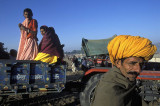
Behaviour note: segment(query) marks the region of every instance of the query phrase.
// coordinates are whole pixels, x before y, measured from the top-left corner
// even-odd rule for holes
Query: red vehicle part
[[[160,80],[160,71],[149,71],[145,70],[141,72],[139,76],[137,76],[137,79],[144,80]],[[89,70],[85,73],[85,76],[90,74],[94,72],[98,72],[99,73],[104,72],[102,73],[107,72],[108,72],[110,68],[106,69],[102,68],[104,69],[100,68],[93,68]]]
[[[106,61],[106,59],[96,59],[96,63],[101,64],[103,62],[101,61]]]
[[[93,68],[89,70],[85,73],[85,76],[93,72],[108,72],[109,70],[109,68],[107,69],[95,68]]]
[[[146,80],[160,80],[160,71],[149,71],[143,70],[145,71],[142,71],[138,77],[137,78],[137,79]]]

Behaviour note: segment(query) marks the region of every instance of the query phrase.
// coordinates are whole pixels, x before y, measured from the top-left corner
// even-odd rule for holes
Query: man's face
[[[144,65],[144,60],[142,58],[136,57],[128,57],[130,58],[126,58],[123,62],[123,64],[121,60],[117,60],[116,66],[118,67],[116,68],[119,68],[124,76],[126,77],[131,81],[135,81],[137,76],[138,76],[142,69],[143,63]]]
[[[41,34],[44,36],[46,32],[45,31],[44,29],[40,29]]]

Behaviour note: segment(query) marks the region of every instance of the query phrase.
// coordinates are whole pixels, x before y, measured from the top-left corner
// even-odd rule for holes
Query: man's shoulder
[[[114,67],[112,68],[107,72],[104,74],[103,78],[106,80],[111,80],[114,81],[111,79],[115,79],[117,75],[121,74],[119,69],[118,69]]]
[[[112,68],[109,72],[105,73],[101,80],[104,84],[105,81],[106,84],[113,85],[111,86],[116,88],[117,89],[121,89],[119,88],[126,89],[127,89],[131,87],[132,85],[133,87],[133,83],[132,83],[123,75],[122,74],[120,70],[116,68]]]
[[[110,70],[110,71],[104,74],[101,79],[99,83],[99,87],[101,88],[105,88],[105,89],[108,94],[111,94],[116,95],[121,93],[119,92],[122,92],[123,91],[125,87],[124,86],[121,82],[117,81],[120,79],[117,79],[116,75],[117,77],[117,73],[114,72],[114,70]]]

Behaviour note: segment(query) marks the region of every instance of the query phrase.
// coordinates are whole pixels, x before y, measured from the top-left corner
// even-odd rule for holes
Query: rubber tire
[[[93,96],[93,93],[98,82],[103,74],[95,74],[95,75],[91,77],[87,83],[85,88],[83,92],[80,93],[80,100],[81,106],[90,106],[90,100],[91,102],[90,98],[93,98],[90,96]]]

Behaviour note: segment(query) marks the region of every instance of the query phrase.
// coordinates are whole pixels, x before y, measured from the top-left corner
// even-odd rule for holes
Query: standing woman
[[[21,31],[21,36],[20,40],[19,47],[16,60],[35,60],[33,59],[37,56],[38,50],[38,45],[37,40],[38,42],[37,36],[37,32],[38,24],[36,20],[34,19],[32,19],[33,14],[31,9],[27,8],[26,8],[23,13],[23,14],[25,18],[25,19],[22,24],[20,23],[18,24],[20,25],[18,25]]]

